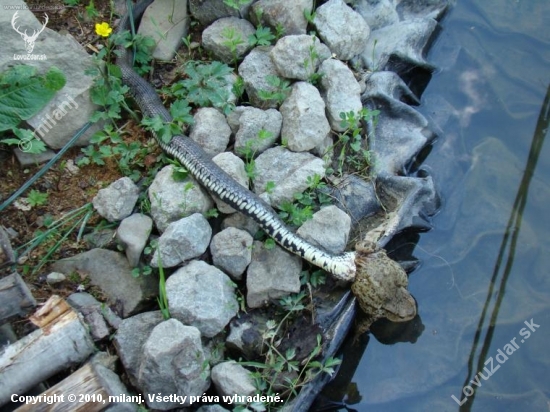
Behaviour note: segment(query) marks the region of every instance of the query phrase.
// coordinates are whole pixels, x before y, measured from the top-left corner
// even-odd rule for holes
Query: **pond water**
[[[439,136],[420,168],[434,176],[443,201],[441,211],[433,220],[434,230],[418,235],[408,235],[413,255],[422,263],[410,276],[410,289],[417,300],[419,317],[407,325],[378,325],[370,339],[348,344],[344,351],[345,362],[337,378],[321,397],[344,402],[331,410],[382,411],[546,411],[550,410],[550,215],[550,142],[545,142],[550,127],[550,0],[459,0],[442,22],[442,31],[428,53],[428,60],[438,67],[422,96],[420,110],[433,124]]]

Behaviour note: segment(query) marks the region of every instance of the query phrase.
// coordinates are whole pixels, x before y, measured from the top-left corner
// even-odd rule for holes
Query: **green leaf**
[[[18,65],[1,74],[0,75],[0,131],[4,131],[15,127],[23,120],[29,119],[42,109],[51,99],[55,95],[56,91],[62,88],[65,83],[65,78],[62,72],[58,69],[52,66],[45,75],[37,75],[35,68],[23,65]]]

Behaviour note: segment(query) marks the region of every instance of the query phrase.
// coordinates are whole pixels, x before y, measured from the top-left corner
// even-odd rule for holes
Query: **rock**
[[[244,230],[253,236],[260,230],[259,224],[251,218],[242,214],[242,213],[237,212],[225,218],[222,223],[222,229],[227,229],[225,228],[232,227]]]
[[[273,62],[278,72],[282,77],[306,81],[312,78],[312,76],[317,70],[321,62],[331,57],[330,49],[326,45],[322,44],[315,35],[288,35],[279,39],[273,48],[270,53]]]
[[[89,249],[97,248],[110,249],[116,247],[115,241],[116,235],[116,230],[112,229],[99,229],[83,236],[83,239]]]
[[[89,278],[91,284],[100,288],[108,299],[109,303],[116,306],[122,317],[127,317],[139,311],[150,297],[157,295],[158,284],[153,277],[142,276],[138,278],[132,276],[131,269],[126,258],[119,253],[102,249],[92,249],[92,250],[52,263],[52,270],[66,274],[77,272]]]
[[[211,240],[212,232],[210,225],[203,215],[197,213],[169,224],[165,231],[158,240],[158,245],[152,257],[150,264],[153,267],[158,267],[159,257],[163,268],[168,268],[176,266],[183,262],[201,256],[206,250]]]
[[[130,215],[139,197],[139,188],[135,185],[131,179],[127,177],[123,177],[110,184],[107,188],[99,190],[97,194],[92,201],[94,208],[99,214],[110,222],[120,221]]]
[[[300,275],[302,267],[301,258],[286,251],[277,245],[270,249],[266,249],[262,242],[256,241],[253,244],[252,259],[247,271],[247,305],[252,308],[262,307],[266,305],[270,299],[277,299],[286,295],[299,292],[300,288]]]
[[[5,264],[9,264],[15,262],[15,255],[11,244],[10,237],[7,230],[0,224],[0,268]]]
[[[296,0],[292,1],[284,0],[259,0],[252,5],[252,9],[249,16],[255,25],[261,24],[269,27],[275,32],[278,26],[282,28],[284,35],[305,34],[307,29],[307,21],[305,17],[306,13],[311,13],[313,8],[313,0]],[[260,15],[260,21],[257,20]]]
[[[208,107],[199,108],[194,116],[194,122],[191,127],[190,133],[190,137],[202,147],[207,154],[214,156],[225,151],[229,142],[231,131],[225,117],[221,112],[214,108]]]
[[[293,151],[298,152],[309,151],[321,143],[330,131],[330,126],[325,114],[325,104],[318,91],[313,85],[305,82],[298,82],[293,85],[291,94],[280,107],[280,111],[283,119],[282,134],[283,138],[286,139],[288,148]]]
[[[155,40],[156,46],[153,52],[153,58],[163,60],[171,60],[182,43],[182,39],[186,37],[189,25],[189,18],[187,10],[187,2],[180,2],[176,8],[172,0],[155,0],[145,11],[140,23],[138,33],[142,35],[150,36]]]
[[[269,319],[268,314],[263,311],[256,310],[240,314],[240,316],[232,320],[230,324],[230,332],[226,340],[227,348],[238,351],[248,360],[255,359],[261,356],[264,340],[262,334],[266,329],[266,323]]]
[[[99,108],[90,101],[90,89],[93,85],[94,77],[86,74],[87,70],[96,68],[96,62],[70,34],[62,35],[50,29],[46,26],[39,36],[31,54],[45,59],[25,60],[24,64],[36,67],[40,73],[46,72],[48,68],[54,66],[60,69],[66,76],[66,84],[36,115],[26,121],[35,131],[35,135],[41,139],[52,149],[60,149],[65,145]],[[0,73],[14,64],[14,55],[21,55],[26,56],[25,43],[21,36],[12,28],[11,21],[17,10],[17,25],[22,32],[30,33],[34,30],[38,31],[44,23],[44,13],[40,11],[38,20],[23,0],[14,0],[8,4],[12,9],[0,14],[0,49],[2,53],[0,57]],[[102,128],[102,124],[98,123],[91,126],[77,141],[76,145],[81,146],[87,145],[91,136]]]
[[[112,328],[117,329],[122,321],[111,309],[110,307],[98,301],[91,295],[84,292],[70,294],[66,301],[73,307],[86,316],[86,313],[97,312],[102,316]]]
[[[251,50],[252,46],[247,39],[255,33],[255,28],[249,21],[234,17],[225,17],[217,20],[205,29],[202,34],[202,42],[205,49],[213,54],[215,58],[228,64],[235,63]]]
[[[54,285],[64,282],[66,280],[66,276],[62,273],[56,272],[51,272],[46,276],[46,280],[48,284],[53,286]]]
[[[354,10],[363,17],[372,31],[376,30],[382,27],[396,23],[400,20],[393,0],[360,0],[355,3]]]
[[[217,404],[213,404],[211,405],[204,405],[197,409],[197,412],[230,412],[230,411]]]
[[[297,231],[297,234],[301,236],[312,244],[320,246],[333,254],[338,254],[344,251],[348,241],[351,227],[351,218],[343,211],[335,206],[327,206],[314,214],[311,220],[306,221]]]
[[[207,26],[220,18],[232,16],[235,17],[246,17],[251,3],[255,0],[241,1],[243,0],[238,1],[239,9],[237,10],[227,5],[224,0],[190,0],[189,3],[190,11],[194,18],[198,20],[203,26]]]
[[[256,390],[250,371],[249,371],[234,361],[227,361],[219,364],[212,368],[211,377],[218,393],[223,396],[232,396],[236,394],[240,396],[251,396],[255,394]]]
[[[114,338],[114,345],[128,375],[129,379],[133,386],[138,386],[138,377],[142,354],[142,347],[154,328],[164,320],[160,311],[153,312],[145,312],[123,320],[120,325]]]
[[[216,164],[237,182],[247,189],[249,188],[249,179],[245,170],[245,165],[243,161],[232,153],[230,152],[224,152],[217,155],[211,160]],[[221,213],[228,214],[235,213],[236,210],[220,199],[217,196],[213,195],[214,200],[218,209]]]
[[[45,163],[53,158],[56,154],[53,150],[47,149],[43,152],[34,154],[35,153],[30,153],[26,152],[17,147],[13,151],[17,158],[21,166],[28,166],[40,164]]]
[[[279,111],[274,109],[262,110],[254,107],[242,106],[238,106],[232,113],[228,115],[228,122],[235,135],[235,139],[234,150],[237,155],[242,157],[245,150],[251,150],[254,154],[259,154],[271,147],[279,139],[282,125],[282,117]]]
[[[98,341],[108,337],[110,333],[109,329],[101,312],[101,303],[97,301],[94,297],[86,293],[76,293],[67,298],[68,303],[81,313],[87,326],[89,327],[93,340]]]
[[[205,360],[199,330],[192,326],[186,326],[175,319],[170,319],[156,325],[142,347],[143,353],[138,378],[139,386],[143,391],[149,408],[154,409],[167,410],[190,405],[189,396],[196,396],[207,390],[210,385],[209,373],[210,369]],[[149,400],[147,394],[166,396],[177,394],[181,396],[187,396],[186,402],[166,401]]]
[[[309,153],[300,153],[292,152],[283,147],[279,146],[267,150],[256,159],[256,165],[257,175],[254,181],[254,191],[258,194],[266,193],[272,205],[276,207],[280,206],[285,201],[294,201],[294,193],[302,193],[308,186],[307,179],[316,174],[323,178],[325,174],[324,162],[321,159]],[[270,181],[274,182],[274,189],[269,193],[265,192],[266,185]]]
[[[433,68],[424,58],[423,53],[437,25],[435,20],[428,18],[422,18],[406,21],[397,22],[394,24],[386,26],[372,32],[365,47],[361,52],[360,58],[365,68],[373,71],[390,70],[395,67],[398,73],[412,67],[422,67],[432,72]],[[392,64],[388,65],[391,56]]]
[[[322,74],[320,85],[321,93],[326,105],[328,118],[332,129],[339,132],[345,131],[347,127],[342,127],[340,113],[346,113],[353,112],[357,114],[363,107],[360,96],[361,88],[350,69],[345,64],[338,60],[330,59],[323,62],[319,69],[319,74]]]
[[[126,256],[131,267],[137,267],[139,264],[140,257],[145,247],[152,229],[153,222],[150,217],[142,214],[136,213],[122,220],[117,230],[116,235],[118,241],[122,244],[126,254]]]
[[[184,323],[197,327],[205,337],[212,337],[221,332],[238,311],[238,303],[235,296],[233,284],[229,277],[218,269],[202,261],[191,261],[188,265],[181,268],[171,275],[166,282],[166,292],[169,303],[169,309],[172,316]]]
[[[235,280],[240,280],[251,260],[251,251],[253,240],[252,236],[246,231],[234,228],[227,228],[216,234],[212,239],[210,249],[212,256],[212,260],[215,266],[221,269],[228,274]]]
[[[205,213],[213,207],[213,202],[211,198],[201,186],[190,176],[181,181],[174,181],[173,174],[174,169],[172,165],[168,165],[158,172],[148,190],[149,199],[151,204],[151,214],[156,226],[160,232],[164,231],[170,223],[195,213]]]
[[[260,97],[260,92],[265,91],[272,92],[276,91],[276,87],[268,83],[269,76],[273,76],[278,77],[278,73],[271,59],[270,54],[271,47],[256,47],[247,55],[239,66],[238,71],[243,80],[247,94],[251,104],[260,109],[275,108],[279,105],[276,100],[265,100]]]
[[[335,55],[339,60],[348,60],[364,51],[370,34],[370,30],[365,20],[355,11],[345,4],[344,0],[330,0],[325,3],[316,9],[315,15],[313,22],[319,34],[319,36]]]

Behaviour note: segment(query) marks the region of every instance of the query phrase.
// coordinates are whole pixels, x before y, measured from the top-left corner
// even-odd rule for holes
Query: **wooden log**
[[[14,316],[25,316],[30,310],[36,306],[36,302],[29,289],[18,273],[15,272],[0,280],[0,324],[5,322],[8,319]]]
[[[113,411],[126,411],[130,412],[138,410],[136,402],[143,403],[144,401],[140,395],[130,396],[116,374],[107,368],[99,364],[90,362],[59,383],[36,397],[28,399],[28,402],[36,402],[26,404],[18,408],[15,412],[70,412],[74,411],[85,412],[93,412],[106,410]]]
[[[0,355],[0,406],[8,402],[13,394],[23,394],[38,383],[65,369],[83,362],[94,350],[94,344],[87,330],[86,326],[80,319],[78,313],[68,306],[62,298],[53,295],[46,303],[33,317],[34,321],[41,325],[39,329],[10,345],[6,347]],[[50,316],[51,312],[56,316]]]

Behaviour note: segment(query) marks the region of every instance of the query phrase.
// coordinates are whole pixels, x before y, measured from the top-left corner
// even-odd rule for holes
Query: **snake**
[[[163,151],[180,162],[202,186],[238,211],[256,221],[265,233],[285,249],[327,272],[337,279],[349,282],[354,280],[358,268],[356,264],[360,264],[361,260],[357,260],[355,251],[344,252],[340,254],[333,254],[307,241],[288,228],[272,207],[257,195],[240,184],[218,166],[202,148],[191,138],[182,134],[173,135],[169,142],[165,142],[158,134],[153,131],[154,138]],[[128,88],[143,115],[152,118],[158,116],[166,123],[172,122],[172,118],[153,86],[133,69],[133,52],[123,46],[118,46],[116,63],[122,74],[122,81]],[[132,22],[138,21],[152,0],[143,0],[137,4],[122,17],[117,28],[117,33],[129,30]]]

